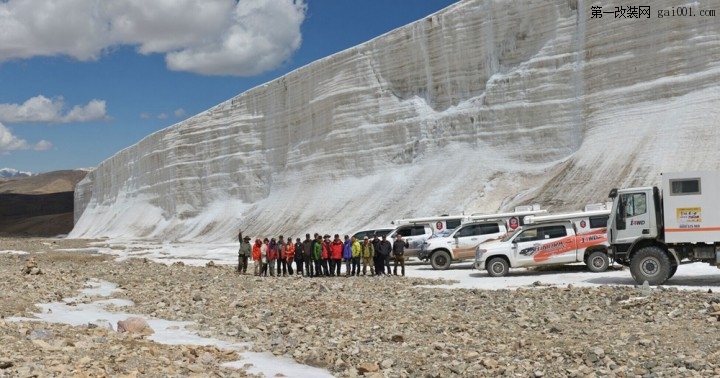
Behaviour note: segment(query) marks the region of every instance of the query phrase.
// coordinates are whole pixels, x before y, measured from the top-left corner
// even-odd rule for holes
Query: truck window
[[[621,200],[624,204],[625,212],[626,217],[632,217],[643,214],[647,213],[646,202],[646,193],[629,193],[622,195]]]
[[[500,228],[498,224],[494,223],[490,224],[488,224],[480,225],[480,229],[481,229],[479,234],[482,235],[498,233],[500,232]]]
[[[538,240],[538,229],[536,228],[532,228],[534,229],[529,229],[525,230],[514,239],[515,242],[525,242]]]
[[[543,227],[539,230],[542,234],[542,238],[547,239],[563,237],[567,236],[567,230],[565,226],[561,225],[557,225],[553,226],[549,226]]]
[[[396,234],[398,234],[402,236],[403,237],[407,237],[411,235],[412,228],[408,227],[406,228],[402,228],[398,230]]]
[[[590,229],[607,227],[609,216],[596,216],[594,217],[590,217],[589,220],[589,225]]]
[[[460,226],[461,222],[461,220],[459,219],[454,219],[452,220],[447,220],[446,223],[446,229],[454,229]]]
[[[466,226],[459,230],[455,236],[456,237],[464,237],[476,235],[479,235],[479,226],[477,225],[468,225],[470,226]]]
[[[425,235],[425,227],[423,226],[413,226],[411,230],[411,235],[409,236]]]
[[[684,179],[670,180],[671,195],[684,195],[701,194],[700,178],[695,178],[693,179]]]

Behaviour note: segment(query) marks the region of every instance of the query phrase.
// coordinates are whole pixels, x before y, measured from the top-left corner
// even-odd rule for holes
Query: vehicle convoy
[[[435,234],[424,241],[418,254],[418,258],[422,260],[429,260],[434,270],[447,270],[453,261],[459,261],[474,258],[476,247],[486,240],[498,238],[522,225],[525,216],[542,214],[547,211],[534,208],[517,207],[515,212],[492,214],[477,215],[468,216],[465,223],[454,229]]]
[[[495,277],[505,276],[511,267],[531,267],[545,265],[557,265],[584,262],[592,272],[601,272],[607,269],[610,261],[606,230],[610,210],[595,210],[564,214],[525,217],[525,225],[506,235],[502,239],[490,240],[479,245],[476,250],[474,267],[479,270],[487,270],[489,275]]]
[[[609,196],[613,201],[612,211],[608,227],[609,242],[617,262],[630,267],[631,276],[638,284],[646,281],[651,285],[660,285],[673,276],[682,262],[705,262],[720,268],[720,202],[717,197],[720,190],[720,172],[695,171],[697,172],[679,172],[662,174],[662,192],[656,187],[644,187],[620,189],[611,189]]]

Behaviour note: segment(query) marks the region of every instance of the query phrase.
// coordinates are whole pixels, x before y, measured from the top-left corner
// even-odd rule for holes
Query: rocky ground
[[[61,252],[56,249],[85,247],[87,240],[0,239],[0,250],[26,250],[28,255],[0,255],[0,377],[91,376],[247,376],[247,371],[221,367],[221,363],[238,359],[234,352],[211,347],[173,346],[157,344],[138,334],[122,333],[92,325],[76,327],[24,321],[14,323],[4,318],[29,315],[40,310],[33,304],[75,297],[89,279],[100,279],[119,284],[123,290],[112,296],[132,300],[136,306],[116,310],[171,320],[193,321],[198,334],[234,342],[252,342],[251,350],[290,356],[298,362],[326,369],[336,376],[413,377],[483,376],[558,377],[703,377],[720,375],[719,325],[720,296],[714,293],[628,287],[548,287],[539,282],[528,288],[496,291],[435,289],[424,285],[442,282],[403,277],[306,278],[263,278],[236,274],[231,266],[190,267],[179,264],[168,266],[138,259],[116,262],[108,256]]]

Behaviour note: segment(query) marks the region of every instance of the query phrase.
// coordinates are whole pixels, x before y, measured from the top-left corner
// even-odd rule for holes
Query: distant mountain
[[[11,168],[3,168],[1,169],[0,170],[0,177],[4,178],[21,177],[29,177],[37,174],[30,172],[19,171],[15,169]]]

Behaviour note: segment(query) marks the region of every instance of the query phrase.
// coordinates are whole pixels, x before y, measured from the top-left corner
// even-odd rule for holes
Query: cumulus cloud
[[[12,151],[34,149],[34,150],[41,151],[47,150],[51,148],[52,144],[46,140],[42,140],[34,145],[29,144],[26,140],[19,138],[12,133],[11,130],[6,127],[0,122],[0,153],[6,154]]]
[[[42,95],[38,95],[25,101],[23,104],[0,104],[0,122],[10,122],[14,123],[27,122],[61,123],[78,122],[85,122],[106,119],[106,104],[104,100],[93,99],[84,106],[76,105],[66,112],[64,99],[60,97],[50,99]]]
[[[305,18],[307,6],[304,0],[133,0],[113,1],[91,0],[47,0],[40,2],[10,0],[0,2],[0,62],[9,59],[64,55],[83,61],[96,60],[116,46],[126,45],[135,46],[140,54],[164,53],[168,69],[211,75],[225,75],[248,76],[258,74],[278,67],[288,60],[301,44],[301,25]]]

